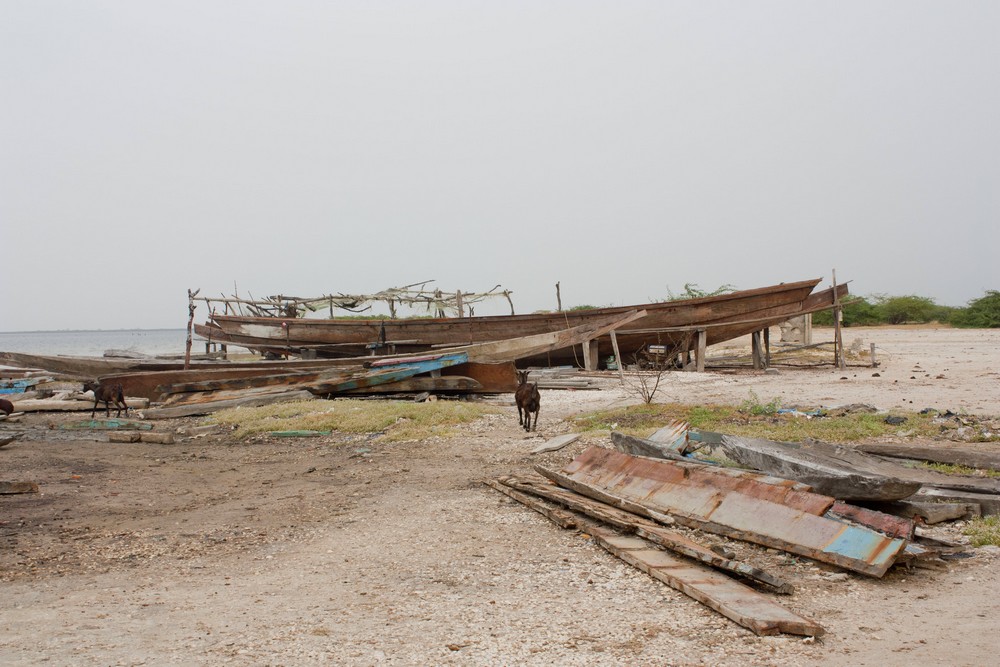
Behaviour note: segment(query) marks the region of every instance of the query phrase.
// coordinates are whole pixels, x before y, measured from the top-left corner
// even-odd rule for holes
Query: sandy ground
[[[566,416],[638,400],[607,376],[600,391],[544,391],[538,434],[519,431],[510,395],[495,399],[503,413],[483,419],[453,438],[393,444],[341,436],[237,442],[222,434],[178,441],[175,445],[111,444],[48,428],[73,417],[31,414],[26,438],[0,450],[0,480],[37,480],[43,493],[0,497],[0,665],[252,664],[449,665],[992,665],[1000,646],[994,627],[1000,611],[997,549],[970,549],[971,558],[949,562],[945,570],[893,570],[880,581],[857,575],[833,576],[831,568],[739,543],[726,542],[741,557],[776,570],[798,588],[783,604],[824,624],[829,634],[813,644],[791,636],[759,637],[622,563],[579,535],[563,530],[479,483],[485,477],[528,471],[537,461],[560,466],[593,441],[580,441],[559,452],[533,457],[527,452],[544,439],[570,430]],[[761,399],[808,406],[869,403],[885,409],[934,407],[981,415],[1000,415],[1000,332],[935,329],[854,329],[844,339],[876,344],[880,367],[671,374],[657,400],[740,403],[752,391]],[[176,420],[157,429],[191,426],[195,420]],[[960,536],[960,527],[950,526],[941,535]]]

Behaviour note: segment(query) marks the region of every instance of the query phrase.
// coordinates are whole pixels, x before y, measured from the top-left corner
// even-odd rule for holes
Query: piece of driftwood
[[[33,482],[16,482],[0,481],[0,494],[9,495],[31,493],[39,493],[39,487],[37,483]]]
[[[791,612],[755,590],[701,564],[676,557],[635,536],[626,537],[567,511],[551,507],[533,496],[517,491],[494,480],[486,480],[491,487],[546,516],[564,528],[577,528],[586,532],[598,544],[625,562],[694,599],[759,635],[773,635],[781,632],[809,636],[821,636],[824,632],[822,626]]]
[[[784,502],[775,496],[776,486],[744,480],[740,490],[728,488],[732,479],[721,475],[712,480],[713,468],[685,469],[678,463],[632,456],[592,446],[560,471],[548,471],[536,466],[537,470],[560,485],[591,497],[595,490],[666,513],[684,525],[783,550],[880,578],[907,544],[905,539],[889,537],[869,528],[807,511],[794,505],[811,504],[807,496],[816,496],[812,504],[827,504],[822,513],[831,507],[834,499],[825,496],[788,491]]]
[[[1000,453],[992,453],[952,444],[944,444],[936,446],[879,443],[858,444],[855,448],[870,454],[895,458],[916,460],[964,466],[978,469],[1000,471]]]
[[[797,480],[812,486],[814,491],[843,500],[864,501],[876,501],[895,500],[910,496],[920,488],[920,483],[872,471],[881,463],[874,457],[868,466],[855,465],[847,461],[848,455],[855,462],[864,455],[831,445],[824,447],[815,446],[811,443],[792,443],[778,442],[762,439],[723,435],[721,446],[727,456],[741,465],[782,477]]]
[[[564,434],[548,440],[532,449],[529,454],[537,454],[560,450],[575,441],[581,437],[581,433],[571,433],[569,434]]]
[[[1000,494],[985,493],[930,487],[923,487],[909,499],[921,502],[950,502],[979,504],[982,516],[1000,515]]]
[[[314,395],[308,391],[302,390],[295,390],[278,393],[225,400],[189,405],[180,405],[171,407],[155,408],[143,411],[142,416],[146,419],[160,419],[210,414],[219,410],[236,407],[253,407],[290,401],[315,399]]]
[[[598,520],[626,533],[633,533],[642,538],[682,555],[719,569],[766,585],[776,592],[782,594],[792,594],[795,590],[790,583],[765,571],[741,562],[725,558],[715,552],[680,533],[633,514],[560,487],[543,478],[521,478],[508,476],[498,479],[501,483],[521,491],[537,495]]]

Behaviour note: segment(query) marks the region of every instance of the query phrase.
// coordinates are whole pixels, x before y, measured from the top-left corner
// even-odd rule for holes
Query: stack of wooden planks
[[[600,447],[590,447],[559,471],[536,465],[537,475],[505,476],[485,482],[491,487],[546,516],[565,528],[574,528],[591,536],[596,543],[635,567],[686,594],[760,635],[782,633],[818,636],[824,632],[822,626],[785,608],[759,589],[778,594],[791,593],[792,585],[781,577],[747,563],[735,561],[676,530],[678,525],[778,549],[872,577],[881,577],[894,563],[937,560],[943,550],[916,542],[914,521],[849,504],[814,491],[806,484],[762,473],[707,465],[691,460],[670,460],[633,455]],[[729,576],[754,583],[753,589]],[[674,436],[680,425],[673,425],[668,432]]]

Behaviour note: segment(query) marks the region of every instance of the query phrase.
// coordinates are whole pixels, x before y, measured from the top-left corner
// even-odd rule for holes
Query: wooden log
[[[979,505],[983,516],[1000,515],[1000,494],[982,493],[940,488],[924,487],[907,500],[926,502],[942,502],[973,503]]]
[[[936,446],[879,443],[859,444],[855,448],[866,453],[889,457],[924,461],[963,466],[985,470],[1000,471],[1000,453],[986,452],[952,444],[944,444]]]
[[[141,433],[134,431],[127,431],[123,432],[112,432],[108,433],[108,441],[114,443],[132,443],[139,442],[141,437]]]
[[[39,489],[38,484],[34,482],[16,482],[0,481],[0,494],[11,494],[38,493]]]
[[[6,434],[0,435],[0,448],[4,447],[9,444],[15,441],[24,435],[24,432],[18,432],[20,433]]]
[[[980,505],[975,503],[951,502],[925,502],[906,500],[884,503],[878,503],[871,505],[877,510],[899,516],[913,519],[918,518],[924,523],[930,525],[947,521],[971,518],[981,516],[982,511]]]

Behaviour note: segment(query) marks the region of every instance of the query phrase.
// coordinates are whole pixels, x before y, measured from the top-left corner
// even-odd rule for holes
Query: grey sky
[[[821,276],[852,280],[853,293],[919,294],[956,306],[1000,286],[996,263],[1000,239],[1000,6],[998,2],[288,2],[2,2],[0,6],[0,225],[5,284],[0,330],[79,328],[180,327],[186,323],[186,290],[272,294],[358,293],[434,278],[441,289],[483,290],[499,283],[512,290],[518,312],[555,307],[555,281],[562,281],[563,305],[632,303],[661,298],[691,281],[708,290],[728,282],[742,289]]]

